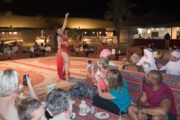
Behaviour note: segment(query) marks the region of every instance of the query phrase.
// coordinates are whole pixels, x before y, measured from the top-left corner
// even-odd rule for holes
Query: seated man
[[[174,75],[180,76],[180,66],[179,68],[180,64],[180,52],[176,50],[177,51],[174,51],[171,53],[170,60],[165,66],[160,67],[159,71],[160,70],[161,71],[166,70],[166,73]]]
[[[41,43],[40,47],[39,45],[39,50],[42,52],[44,52],[45,47],[43,43]]]
[[[130,64],[127,64],[123,65],[122,69],[130,71],[141,72],[143,72],[143,68],[141,66],[137,66],[136,63],[138,62],[139,58],[139,56],[138,55],[134,53],[130,58]]]
[[[51,91],[48,95],[46,100],[47,110],[51,116],[52,116],[54,117],[49,120],[70,120],[72,112],[72,107],[71,98],[69,93],[63,90],[59,89],[55,89]]]
[[[32,98],[28,98],[21,100],[17,105],[16,104],[18,113],[19,117],[19,120],[47,120],[45,116],[45,110],[43,106],[42,106],[40,101],[36,99]]]
[[[147,118],[149,119],[147,120],[151,120],[151,118],[154,120],[167,120],[166,118],[168,117],[168,120],[173,120],[177,120],[177,114],[175,105],[174,101],[174,97],[172,92],[168,86],[164,83],[162,83],[162,76],[160,72],[153,70],[147,74],[145,82],[142,93],[138,101],[137,100],[137,105],[132,105],[128,107],[128,115],[130,119],[131,120],[144,120]],[[144,106],[147,100],[149,104],[149,107],[144,107]]]
[[[37,52],[35,51],[39,51],[39,46],[36,41],[35,44],[33,47],[34,47],[34,51]]]
[[[4,48],[3,53],[8,55],[9,58],[11,55],[11,50],[9,46],[7,44]]]
[[[15,42],[13,47],[12,48],[12,54],[17,54],[18,50],[18,47],[16,42]]]
[[[51,52],[51,48],[49,44],[48,43],[45,47],[45,51],[47,52]]]

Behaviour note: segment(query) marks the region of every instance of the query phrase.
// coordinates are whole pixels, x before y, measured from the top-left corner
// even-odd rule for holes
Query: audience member
[[[83,43],[83,49],[84,51],[88,51],[88,46],[85,40]]]
[[[162,76],[160,72],[153,70],[147,74],[145,82],[142,93],[138,101],[137,100],[137,105],[132,105],[128,107],[128,115],[130,119],[131,120],[144,120],[148,118],[148,120],[152,119],[153,120],[167,120],[167,116],[168,118],[168,120],[176,120],[177,114],[175,105],[174,101],[174,97],[172,92],[168,86],[164,83],[162,81]],[[150,106],[145,106],[146,101],[148,101],[149,105]]]
[[[45,110],[43,106],[42,106],[40,101],[36,99],[32,98],[26,98],[24,99],[23,99],[16,105],[19,117],[19,120],[47,120],[45,116]]]
[[[70,89],[71,95],[73,97],[77,99],[79,99],[79,97],[83,96],[87,96],[85,97],[92,99],[96,94],[97,96],[97,86],[96,88],[97,84],[95,77],[94,79],[95,74],[98,74],[100,72],[101,76],[100,82],[102,90],[105,91],[106,91],[107,87],[106,87],[108,83],[107,79],[108,73],[109,60],[106,58],[100,58],[99,65],[96,66],[98,67],[92,68],[92,72],[89,76],[89,79],[94,82],[92,85],[88,85],[81,82],[79,82],[74,86]],[[95,69],[99,68],[100,71],[98,71],[98,69],[96,73],[93,72],[96,71],[96,70],[93,69],[97,68]]]
[[[39,45],[39,50],[42,52],[44,52],[45,47],[42,42],[40,46]]]
[[[179,68],[180,64],[180,51],[176,51],[178,50],[174,51],[171,53],[170,60],[165,66],[160,67],[159,71],[160,69],[160,71],[165,70],[166,70],[166,73],[174,75],[180,76],[180,66]]]
[[[34,46],[30,47],[29,51],[32,52],[34,52]]]
[[[135,54],[131,55],[129,62],[129,64],[127,64],[123,65],[122,69],[130,71],[143,72],[144,72],[142,67],[140,66],[138,66],[136,65],[139,59],[139,56],[138,55],[134,53]]]
[[[51,52],[51,48],[49,44],[48,43],[45,47],[45,51],[47,52]]]
[[[80,47],[76,42],[74,46],[74,50],[77,54],[80,50]]]
[[[70,120],[72,113],[72,105],[71,98],[69,93],[63,90],[59,89],[55,89],[51,91],[48,95],[46,100],[47,110],[49,113],[53,118],[49,119],[52,120]]]
[[[165,59],[170,59],[171,53],[175,50],[177,50],[173,47],[169,47],[168,51],[165,56]]]
[[[111,57],[112,52],[108,49],[103,49],[100,54],[100,59],[101,57],[108,58],[109,60],[109,65],[114,66],[116,65],[110,61],[110,55]]]
[[[19,96],[19,77],[18,73],[14,70],[10,69],[6,69],[0,73],[0,105],[0,118],[4,117],[7,120],[18,120],[18,116],[17,111],[15,106],[15,102]],[[29,78],[27,81],[31,97],[38,99],[38,98],[31,84],[31,80]]]
[[[144,49],[144,55],[136,65],[141,66],[143,66],[144,71],[147,75],[147,73],[152,70],[157,70],[157,67],[155,63],[155,59],[153,58],[152,51],[150,48],[146,48],[148,49]]]
[[[95,77],[98,82],[97,91],[98,89],[98,95],[95,96],[93,100],[93,105],[94,105],[108,111],[119,115],[120,110],[123,112],[121,113],[125,113],[127,112],[127,108],[131,103],[130,97],[129,95],[128,86],[125,80],[122,79],[122,76],[119,70],[113,69],[114,70],[110,70],[109,73],[108,82],[107,91],[105,91],[103,92],[100,85],[100,76],[96,75]]]
[[[3,52],[3,53],[8,55],[9,58],[11,55],[11,50],[9,46],[7,45],[5,45]]]
[[[17,54],[18,51],[18,47],[16,41],[12,47],[12,54]]]
[[[36,41],[35,44],[33,47],[34,47],[34,51],[37,52],[35,51],[39,51],[39,46]]]

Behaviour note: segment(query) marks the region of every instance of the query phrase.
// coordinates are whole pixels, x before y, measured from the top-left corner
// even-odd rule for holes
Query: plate
[[[88,115],[86,114],[88,113],[83,113],[79,112],[79,115],[84,116]]]
[[[105,112],[98,112],[95,114],[95,118],[96,117],[99,119],[105,119],[109,118],[109,114]]]

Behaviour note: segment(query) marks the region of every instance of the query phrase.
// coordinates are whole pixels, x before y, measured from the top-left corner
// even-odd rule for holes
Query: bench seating
[[[136,102],[141,94],[143,85],[143,81],[145,80],[145,74],[140,72],[132,72],[124,70],[120,70],[121,73],[124,80],[126,80],[126,82],[127,82],[130,94],[130,97],[133,103],[137,103]]]
[[[178,76],[167,74],[163,74],[163,82],[165,83],[169,86],[173,93],[175,98],[175,103],[178,115],[178,120],[180,120],[180,76]]]
[[[145,75],[144,73],[128,71],[124,70],[120,70],[120,71],[122,75],[123,79],[125,79],[128,85],[129,90],[130,94],[130,97],[133,103],[136,103],[137,100],[141,94],[142,89],[143,85],[143,81],[145,80]],[[180,120],[180,76],[178,76],[167,74],[163,74],[163,82],[167,84],[172,91],[174,95],[175,99],[175,103],[178,115],[178,120]]]
[[[8,60],[8,55],[6,54],[1,54],[0,56],[0,60]]]

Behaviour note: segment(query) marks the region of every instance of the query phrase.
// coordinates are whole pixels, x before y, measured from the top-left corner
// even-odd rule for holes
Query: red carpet
[[[63,80],[59,80],[56,69],[56,56],[53,56],[49,57],[43,57],[27,59],[12,60],[6,61],[0,61],[0,71],[4,71],[3,70],[8,68],[15,69],[19,74],[20,83],[22,83],[22,79],[24,74],[28,74],[32,80],[33,87],[34,87],[36,92],[40,98],[44,98],[42,97],[46,95],[46,86],[51,84],[56,83],[58,88],[67,89],[76,83],[69,83]],[[84,78],[86,77],[86,69],[87,61],[90,59],[94,62],[99,60],[97,59],[87,58],[77,57],[70,57],[70,70],[71,76],[75,77]],[[121,66],[122,62],[116,61],[113,62],[120,68],[121,68]]]

